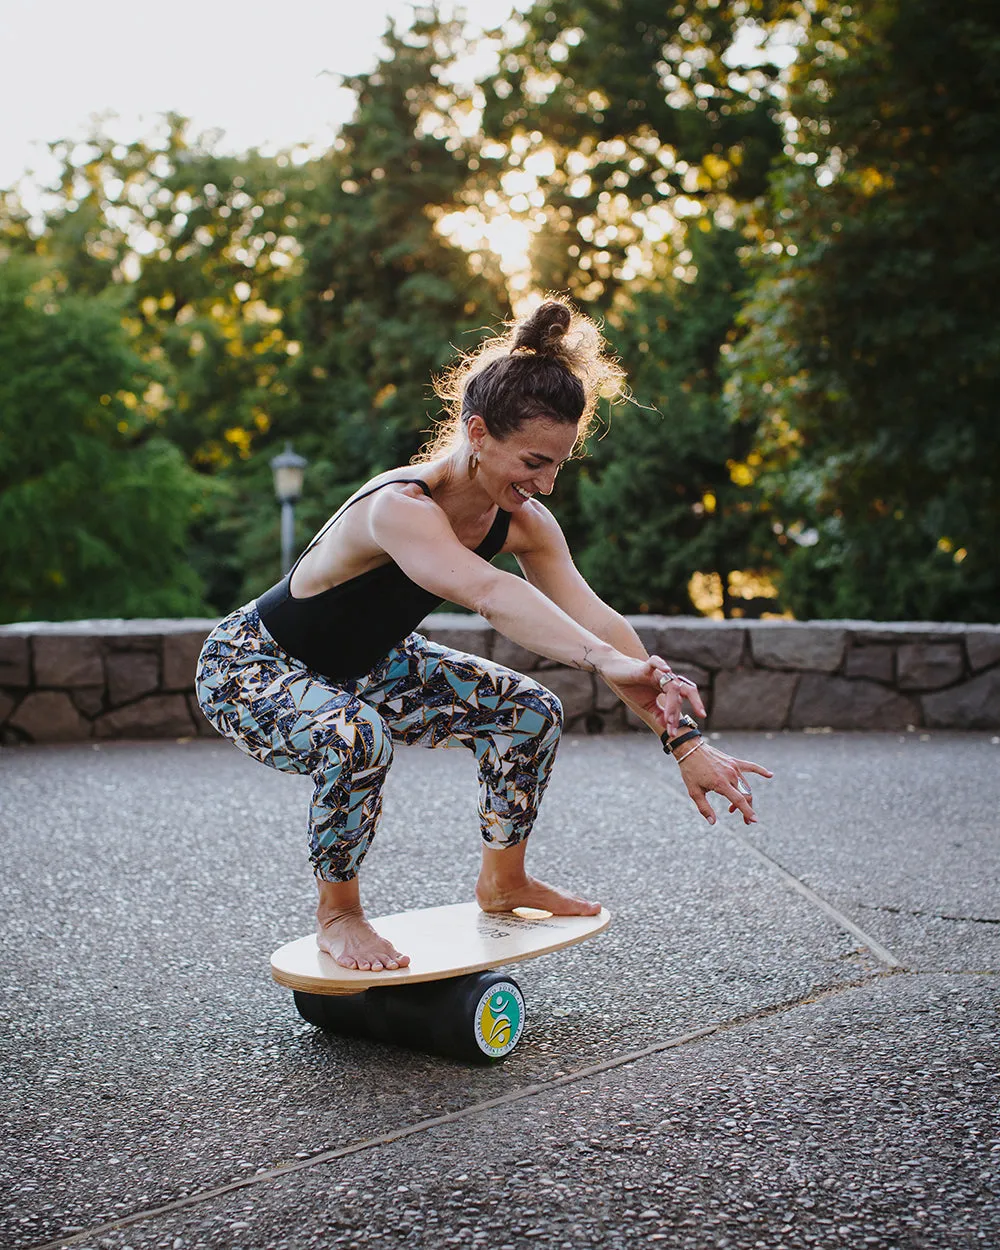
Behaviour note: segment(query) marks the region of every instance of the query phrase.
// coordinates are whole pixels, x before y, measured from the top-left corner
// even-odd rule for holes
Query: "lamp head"
[[[287,440],[284,451],[271,459],[270,464],[273,473],[275,493],[279,503],[296,503],[301,496],[304,478],[304,471],[308,464],[307,459],[293,452],[291,442]]]

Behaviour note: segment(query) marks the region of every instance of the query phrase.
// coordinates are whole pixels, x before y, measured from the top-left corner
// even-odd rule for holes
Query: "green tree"
[[[729,598],[731,572],[767,569],[772,535],[754,492],[731,475],[750,453],[748,432],[731,426],[721,406],[720,355],[735,339],[741,277],[736,230],[749,204],[766,192],[768,169],[783,142],[777,82],[801,4],[786,2],[656,4],[649,0],[554,0],[534,6],[518,36],[501,49],[501,72],[482,83],[486,157],[466,194],[485,214],[497,183],[509,193],[512,216],[538,226],[532,256],[537,285],[571,292],[588,310],[607,317],[609,336],[625,361],[639,405],[614,418],[608,439],[592,443],[593,461],[568,467],[554,507],[594,587],[618,606],[674,612],[691,611],[688,583],[695,572],[718,575],[724,612],[743,610]]]
[[[718,229],[692,232],[692,263],[698,272],[695,283],[673,277],[645,287],[629,301],[627,312],[614,316],[613,340],[628,368],[636,403],[614,415],[608,437],[594,443],[592,459],[580,466],[579,501],[587,523],[587,537],[578,558],[583,573],[622,610],[680,614],[691,610],[689,583],[695,570],[718,574],[725,616],[744,612],[730,582],[734,571],[768,572],[773,544],[768,516],[757,495],[736,472],[752,452],[747,430],[732,427],[721,401],[722,370],[744,277],[737,251],[742,238],[735,232]]]
[[[237,491],[230,504],[234,526],[245,525],[236,560],[244,572],[239,594],[255,594],[277,573],[276,515],[264,463],[289,438],[309,459],[308,490],[300,508],[299,534],[304,538],[368,476],[408,460],[426,440],[441,410],[430,383],[459,350],[475,347],[483,330],[504,316],[508,306],[498,273],[475,272],[469,254],[445,240],[436,223],[457,204],[477,140],[457,141],[452,127],[429,117],[458,98],[445,81],[448,67],[463,48],[460,26],[427,17],[402,33],[390,27],[385,56],[371,73],[345,80],[357,97],[356,111],[329,152],[310,166],[311,189],[297,233],[302,263],[285,326],[301,348],[287,377],[288,401],[276,407],[273,426],[256,462],[233,467]]]
[[[288,392],[283,376],[298,345],[288,340],[281,323],[292,293],[300,248],[296,238],[310,177],[285,156],[264,157],[253,151],[239,157],[216,154],[217,133],[193,137],[187,119],[168,114],[148,138],[121,145],[99,131],[82,145],[62,140],[49,145],[61,164],[56,185],[45,195],[45,215],[40,230],[29,228],[26,212],[8,192],[2,224],[6,246],[44,258],[67,291],[94,294],[118,286],[121,307],[139,353],[156,364],[159,380],[146,401],[157,410],[156,424],[192,463],[212,472],[250,454],[255,440],[269,428],[269,411]]]
[[[995,398],[1000,386],[1000,327],[997,312],[1000,260],[995,241],[1000,189],[995,153],[1000,143],[1000,11],[986,0],[968,0],[946,9],[927,0],[872,0],[860,5],[827,7],[814,23],[792,80],[789,158],[775,174],[769,212],[759,225],[764,257],[745,317],[748,334],[734,354],[729,396],[734,414],[754,427],[764,458],[760,483],[786,530],[782,594],[798,616],[995,620],[1000,612],[1000,570],[993,550],[1000,527],[1000,429]]]
[[[774,38],[788,32],[804,6],[791,0],[697,0],[665,5],[659,0],[545,0],[530,9],[519,37],[503,51],[500,73],[483,82],[485,131],[504,148],[505,182],[523,198],[515,214],[527,220],[546,216],[534,249],[535,279],[542,287],[566,289],[582,300],[609,309],[616,292],[648,274],[656,280],[671,268],[663,262],[687,248],[685,222],[722,208],[730,225],[734,210],[764,194],[771,161],[781,151],[780,100],[775,91],[782,60]],[[738,63],[737,47],[756,43],[751,65]],[[539,206],[535,190],[544,192],[544,204]]]
[[[186,558],[187,529],[193,512],[204,498],[201,483],[175,447],[157,434],[141,398],[151,379],[148,367],[137,355],[121,322],[121,306],[114,297],[63,294],[53,276],[37,263],[15,257],[0,268],[0,566],[5,570],[0,590],[0,620],[65,619],[92,616],[180,616],[203,611],[201,584]]]

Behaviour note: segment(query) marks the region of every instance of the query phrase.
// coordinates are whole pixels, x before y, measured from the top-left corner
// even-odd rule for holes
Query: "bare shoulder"
[[[566,546],[565,539],[558,521],[549,509],[536,498],[512,513],[505,550],[517,555],[527,554],[534,552],[562,550]]]
[[[395,479],[391,476],[385,476],[381,481],[375,479],[376,485],[383,487],[374,492],[371,499],[371,515],[381,517],[398,515],[410,518],[421,515],[429,517],[444,514],[439,506],[425,491],[419,482],[405,479]]]
[[[387,478],[384,483],[385,487],[373,494],[367,514],[369,532],[379,545],[388,550],[387,544],[440,543],[454,538],[454,534],[444,510],[424,491],[419,483],[399,481],[398,485],[390,485],[392,478]]]

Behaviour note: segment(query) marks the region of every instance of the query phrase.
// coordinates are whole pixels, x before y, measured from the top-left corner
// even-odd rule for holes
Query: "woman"
[[[621,371],[604,353],[595,325],[559,300],[549,300],[521,324],[462,362],[438,387],[451,406],[450,420],[415,470],[396,468],[373,479],[329,520],[281,583],[222,621],[205,643],[198,668],[197,697],[210,723],[252,757],[284,771],[307,773],[316,781],[309,821],[311,858],[318,885],[318,945],[344,967],[375,971],[405,967],[410,959],[375,932],[362,910],[357,873],[380,818],[382,788],[395,742],[471,748],[478,762],[483,853],[475,897],[486,912],[531,905],[558,914],[594,914],[600,906],[531,878],[524,869],[526,842],[547,782],[562,725],[560,702],[538,682],[500,666],[428,641],[412,631],[442,599],[472,609],[513,642],[559,663],[594,672],[674,749],[689,792],[707,821],[715,823],[707,792],[721,793],[748,824],[756,821],[743,771],[772,775],[757,764],[731,759],[706,744],[689,718],[681,719],[681,700],[705,715],[696,687],[657,657],[648,657],[632,627],[595,595],[574,567],[559,525],[536,496],[551,494],[558,472],[585,434],[599,395],[621,385]],[[489,561],[502,550],[516,555],[525,579],[493,568]]]

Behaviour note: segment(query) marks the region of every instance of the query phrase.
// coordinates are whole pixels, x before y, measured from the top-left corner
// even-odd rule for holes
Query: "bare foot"
[[[317,945],[340,965],[346,968],[374,972],[404,968],[410,964],[410,957],[395,950],[391,943],[377,934],[365,917],[362,909],[358,907],[340,911],[331,911],[322,909],[318,912]]]
[[[481,873],[476,888],[476,897],[481,909],[487,912],[510,912],[516,907],[528,907],[546,910],[555,915],[595,915],[602,909],[600,904],[570,894],[526,875],[515,881],[493,879],[485,873]]]

